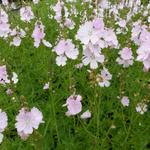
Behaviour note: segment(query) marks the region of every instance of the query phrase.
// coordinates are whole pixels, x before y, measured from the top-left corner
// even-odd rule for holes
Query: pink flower
[[[42,124],[43,122],[43,117],[42,113],[36,108],[34,107],[30,110],[32,111],[28,111],[24,108],[22,108],[19,112],[19,113],[16,118],[16,122],[17,121],[15,125],[15,126],[17,129],[18,134],[23,136],[24,135],[25,137],[28,136],[28,135],[33,133],[33,129],[38,129],[39,126],[41,122]]]
[[[115,60],[119,63],[117,64],[123,65],[124,68],[128,67],[133,64],[133,59],[132,52],[131,48],[126,47],[122,49],[119,53],[120,57],[119,57]]]
[[[100,18],[95,18],[93,21],[93,26],[95,29],[103,31],[104,29],[104,23],[102,19]]]
[[[127,96],[123,96],[121,100],[122,105],[125,107],[125,106],[129,106],[129,100]]]
[[[72,116],[77,114],[81,112],[82,110],[82,106],[81,102],[82,98],[80,95],[72,95],[67,99],[66,104],[62,105],[65,106],[67,106],[68,110],[66,113],[67,116]]]
[[[22,7],[20,10],[20,12],[21,20],[26,22],[30,22],[34,17],[34,15],[30,6],[24,6],[26,7]]]
[[[26,36],[26,32],[22,29],[17,26],[17,27],[14,28],[14,29],[10,31],[10,36],[14,37],[13,38],[13,41],[9,43],[11,44],[9,45],[13,45],[18,47],[19,46],[20,46],[22,39],[23,38]]]
[[[70,39],[65,40],[63,39],[61,40],[60,40],[58,44],[54,47],[54,50],[58,56],[57,56],[56,60],[56,64],[59,66],[63,66],[66,65],[67,58],[74,60],[76,59],[79,53],[78,49],[76,48],[75,47],[75,46]]]
[[[64,3],[59,1],[57,3],[53,8],[53,9],[55,13],[55,17],[54,17],[59,24],[61,22],[62,14],[62,10]]]
[[[8,0],[2,0],[2,4],[5,6],[7,6],[9,4]]]
[[[6,69],[6,66],[4,65],[2,66],[0,66],[0,82],[1,84],[10,83],[10,79],[9,81],[7,71]]]
[[[50,83],[48,82],[44,85],[43,89],[45,90],[49,89],[49,87]]]
[[[8,124],[8,118],[6,113],[4,112],[2,112],[1,108],[0,110],[0,133],[2,133],[4,131]]]
[[[141,45],[138,49],[137,52],[138,56],[137,57],[137,61],[143,62],[144,66],[145,71],[146,70],[149,70],[150,68],[150,47],[149,42],[145,42],[142,44]]]
[[[88,45],[84,47],[83,52],[83,56],[84,54],[82,61],[82,62],[85,66],[89,64],[90,64],[90,68],[93,69],[99,68],[98,67],[98,63],[103,63],[105,58],[103,54],[102,56],[100,49],[101,51],[101,49],[98,44],[92,45],[94,44],[90,43]]]
[[[83,119],[86,119],[91,118],[91,112],[88,110],[86,111],[80,116],[82,120]]]
[[[41,23],[43,22],[38,21],[35,23],[35,27],[32,35],[32,38],[34,38],[34,45],[37,49],[38,48],[41,42],[44,38],[45,37],[44,28],[45,28],[43,24]]]
[[[117,37],[113,30],[112,29],[109,29],[105,30],[105,31],[103,35],[104,40],[107,44],[109,46],[116,48],[118,47],[118,42]]]
[[[99,31],[100,26],[99,28],[98,26],[98,23],[94,21],[94,25],[93,27],[93,22],[91,21],[87,22],[86,22],[82,25],[80,27],[77,33],[76,38],[77,39],[81,41],[81,43],[85,44],[86,46],[90,41],[92,44],[96,44],[99,40],[102,34],[100,29]]]
[[[138,103],[136,107],[136,111],[142,115],[146,112],[147,112],[148,109],[147,106],[148,108],[147,104],[146,104],[142,102],[140,103]]]
[[[34,30],[32,34],[32,38],[34,38],[34,45],[37,49],[39,47],[41,42],[47,47],[50,48],[51,46],[51,44],[43,38],[45,38],[45,37],[44,29],[45,27],[42,23],[41,21],[37,21],[35,24],[35,26]]]
[[[109,73],[108,69],[104,68],[103,69],[102,71],[101,69],[101,74],[98,74],[97,77],[97,81],[99,86],[102,87],[109,87],[110,86],[110,82],[108,82],[112,79],[112,75]]]

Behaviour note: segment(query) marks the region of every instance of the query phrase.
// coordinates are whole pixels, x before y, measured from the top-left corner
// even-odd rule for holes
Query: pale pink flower
[[[63,39],[61,40],[60,40],[58,44],[54,47],[54,50],[58,56],[57,56],[56,60],[56,64],[59,66],[63,66],[66,65],[67,58],[74,60],[77,59],[79,52],[77,48],[75,48],[75,46],[70,39],[65,40]]]
[[[91,118],[91,112],[88,110],[86,111],[80,116],[82,120],[83,119],[86,119]]]
[[[67,99],[66,104],[62,105],[65,106],[67,106],[68,110],[66,113],[67,116],[72,116],[77,114],[81,112],[82,110],[82,106],[81,102],[82,98],[80,95],[72,95]]]
[[[129,106],[129,98],[127,96],[123,96],[121,100],[122,105],[125,107],[125,106]]]
[[[45,27],[42,23],[41,21],[37,21],[35,24],[34,30],[32,34],[32,38],[34,39],[34,45],[37,49],[39,47],[41,42],[47,47],[50,48],[52,46],[49,42],[44,39],[45,37],[45,32],[44,31]]]
[[[126,20],[123,20],[123,19],[117,22],[117,23],[121,28],[125,28],[126,26]]]
[[[144,66],[145,71],[146,70],[149,70],[150,68],[150,46],[149,42],[145,42],[142,44],[141,45],[138,49],[137,52],[138,56],[137,57],[137,61],[143,62]]]
[[[5,6],[7,6],[9,4],[8,0],[2,0],[2,4]]]
[[[8,118],[6,113],[4,112],[2,112],[1,108],[0,110],[0,133],[2,133],[4,131],[8,124]]]
[[[101,69],[101,74],[98,74],[97,77],[98,85],[101,87],[109,87],[110,85],[110,80],[112,79],[112,75],[109,73],[108,69],[104,68],[103,69],[102,71]]]
[[[0,37],[6,38],[6,36],[7,38],[10,31],[10,25],[7,23],[0,23]]]
[[[6,69],[6,66],[4,65],[2,66],[0,66],[0,82],[1,84],[10,83],[10,79],[9,81],[7,71]]]
[[[83,57],[82,62],[85,66],[89,64],[90,64],[90,68],[93,69],[99,68],[98,67],[98,63],[103,63],[105,58],[103,54],[102,56],[100,49],[101,51],[101,49],[98,44],[92,45],[94,44],[90,43],[88,45],[84,47],[83,52]]]
[[[49,87],[50,83],[48,82],[46,83],[45,84],[43,88],[45,90],[49,89]]]
[[[136,107],[136,111],[142,115],[146,112],[147,112],[148,109],[147,106],[148,108],[147,104],[146,104],[142,102],[140,103],[138,103]]]
[[[115,33],[112,29],[109,29],[105,30],[105,31],[103,35],[104,40],[107,44],[107,45],[111,47],[118,48],[118,42],[117,37]]]
[[[44,38],[45,36],[44,30],[45,26],[41,23],[43,22],[38,21],[35,23],[35,27],[32,35],[32,38],[34,38],[34,45],[37,49],[38,48],[41,42]]]
[[[43,122],[43,117],[42,113],[36,108],[34,107],[30,110],[32,111],[28,111],[24,108],[22,108],[19,112],[19,113],[16,118],[16,122],[17,121],[15,125],[16,128],[18,133],[19,134],[23,136],[23,135],[28,136],[28,135],[33,133],[33,129],[38,129],[38,128],[41,122],[42,124]]]
[[[58,23],[60,23],[62,18],[62,10],[64,3],[60,1],[56,2],[58,3],[53,7],[54,13],[55,11],[55,16],[54,17]]]
[[[99,18],[95,18],[93,21],[93,26],[96,30],[100,30],[102,33],[104,30],[104,24],[103,19]]]
[[[30,22],[34,17],[34,15],[30,6],[24,6],[26,7],[22,7],[20,10],[20,12],[21,20],[26,22]]]
[[[98,23],[94,21],[95,22],[89,21],[87,22],[86,22],[82,25],[80,27],[77,33],[76,38],[77,39],[81,41],[81,43],[85,44],[86,46],[90,41],[92,44],[96,44],[99,40],[102,34],[101,29],[101,27],[98,27],[102,25],[100,25],[98,26]],[[94,27],[93,25],[94,22]]]
[[[73,29],[75,24],[71,19],[67,18],[65,21],[64,25],[70,29]]]
[[[124,68],[128,67],[133,64],[133,59],[132,52],[131,48],[126,47],[122,49],[119,53],[120,57],[119,57],[115,60],[119,63],[117,64],[123,65]]]
[[[23,132],[18,132],[18,134],[23,141],[24,139],[24,141],[28,139],[29,135],[30,134],[26,134]]]
[[[9,45],[13,45],[17,47],[21,45],[22,37],[23,39],[26,35],[26,32],[22,29],[17,26],[18,27],[16,27],[12,30],[10,32],[10,36],[14,37],[13,38],[13,41],[9,43],[11,44]]]

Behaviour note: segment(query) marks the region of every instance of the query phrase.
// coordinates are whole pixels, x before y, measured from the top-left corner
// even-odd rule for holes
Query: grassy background
[[[87,71],[88,67],[79,70],[74,67],[74,65],[80,62],[80,59],[73,61],[69,61],[65,67],[58,67],[55,63],[56,54],[52,52],[52,50],[47,48],[42,45],[37,49],[33,47],[33,39],[31,38],[31,34],[34,28],[34,20],[31,24],[27,24],[20,21],[18,12],[10,11],[9,15],[12,26],[18,25],[23,28],[27,26],[29,27],[29,31],[27,34],[20,47],[10,47],[7,42],[0,39],[0,64],[6,64],[9,72],[15,71],[19,77],[19,81],[17,85],[12,88],[14,92],[13,96],[16,99],[6,95],[4,87],[0,87],[0,108],[7,112],[9,119],[9,125],[4,134],[5,136],[3,143],[0,146],[0,150],[81,150],[112,150],[150,150],[150,113],[149,111],[142,115],[138,114],[135,110],[136,104],[144,99],[148,100],[150,97],[150,74],[142,72],[142,64],[136,61],[133,66],[132,66],[127,69],[124,69],[115,62],[118,55],[118,50],[111,50],[105,49],[103,52],[108,60],[105,66],[109,69],[113,76],[110,88],[91,87]],[[40,126],[39,130],[34,132],[27,141],[22,141],[17,134],[14,126],[15,122],[15,117],[22,105],[22,103],[26,103],[31,109],[34,105],[41,110],[44,116],[45,123]],[[68,118],[65,116],[66,108],[62,108],[62,104],[64,104],[68,96],[72,95],[71,85],[75,85],[77,93],[83,95],[83,110],[89,109],[92,113],[92,119],[85,121],[81,120],[78,116]],[[41,1],[39,5],[32,7],[36,16],[40,17],[43,23],[46,27],[46,39],[54,45],[59,35],[58,24],[53,19],[49,19],[47,14],[48,10],[48,5],[42,1]],[[130,106],[127,108],[123,108],[117,96],[121,97],[125,95],[128,96],[130,100]],[[68,32],[68,37],[73,39],[79,26],[79,21],[83,17],[79,16],[75,18],[76,22],[76,29]],[[130,37],[130,33],[126,36],[117,37],[122,47],[126,46],[127,42]],[[48,81],[50,81],[50,88],[47,92],[43,90],[43,85]],[[82,12],[84,7],[80,5],[82,1],[78,1],[77,6],[78,10]],[[135,56],[137,47],[131,43],[131,45]],[[114,129],[110,128],[113,124],[117,127]],[[53,0],[50,4],[57,1]]]

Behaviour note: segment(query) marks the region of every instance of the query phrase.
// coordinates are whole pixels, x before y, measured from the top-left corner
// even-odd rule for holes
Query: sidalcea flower
[[[2,131],[3,133],[8,124],[8,118],[6,113],[4,112],[2,112],[1,108],[0,111],[0,142],[1,144],[3,140],[3,136],[4,138]]]
[[[97,82],[100,87],[109,87],[110,85],[110,80],[112,79],[112,75],[109,73],[108,69],[104,68],[103,69],[102,71],[101,69],[101,74],[98,74],[97,77]]]
[[[60,23],[62,18],[62,11],[64,3],[60,1],[56,2],[58,3],[53,7],[54,13],[55,11],[55,16],[54,17],[58,23]]]
[[[91,112],[88,110],[86,111],[80,116],[82,120],[83,119],[87,119],[91,118]]]
[[[10,80],[8,78],[7,70],[5,65],[1,66],[0,67],[0,84],[10,83]]]
[[[32,34],[32,38],[34,39],[34,45],[37,49],[39,47],[41,42],[45,45],[45,46],[50,48],[51,46],[51,44],[43,38],[45,38],[44,28],[46,27],[42,24],[42,22],[41,21],[37,21],[35,24],[34,30]]]
[[[103,32],[104,28],[103,30],[103,23],[101,19],[101,21],[97,20],[92,21],[94,22],[90,21],[86,22],[82,25],[80,27],[77,33],[76,38],[77,39],[81,41],[81,43],[85,44],[86,46],[90,41],[92,44],[96,44],[99,40],[101,36],[102,37]]]
[[[67,106],[68,110],[66,113],[67,116],[72,116],[76,115],[82,111],[82,106],[81,102],[82,98],[80,95],[72,95],[68,98],[67,99],[66,104],[62,105],[65,106]]]
[[[121,100],[122,105],[125,107],[125,106],[129,106],[129,98],[127,96],[123,96]]]
[[[17,47],[21,45],[22,37],[23,39],[26,35],[26,32],[22,29],[17,26],[18,27],[16,27],[12,30],[10,31],[10,35],[13,39],[11,43],[10,41],[10,45],[13,45]]]
[[[57,56],[56,60],[56,64],[59,66],[63,66],[66,65],[67,58],[74,60],[77,59],[79,52],[77,48],[75,48],[75,46],[70,39],[65,40],[63,39],[61,40],[60,40],[58,44],[54,47],[54,50],[58,56]]]
[[[7,6],[9,4],[8,0],[2,0],[2,4],[5,6]]]
[[[101,49],[99,45],[97,44],[93,45],[90,41],[90,43],[84,47],[83,51],[83,55],[82,62],[85,66],[89,64],[90,64],[90,68],[93,69],[99,68],[98,67],[98,63],[103,63],[105,58],[104,55],[101,54]]]
[[[21,20],[26,22],[30,22],[34,17],[34,15],[30,6],[24,6],[26,7],[22,7],[20,10],[20,12]]]
[[[0,110],[0,133],[2,133],[4,131],[8,124],[8,118],[6,113],[4,112],[2,112],[1,108]]]
[[[115,60],[119,63],[117,64],[123,65],[124,68],[126,68],[133,64],[133,59],[132,52],[131,48],[126,47],[122,49],[119,53],[120,57],[119,57]]]
[[[6,36],[7,38],[10,31],[10,24],[8,22],[8,16],[6,12],[2,9],[0,9],[0,37],[6,38]]]
[[[146,104],[142,102],[140,103],[138,103],[136,107],[136,111],[142,115],[148,110],[147,106],[148,108],[147,104]]]
[[[20,110],[18,116],[17,114],[16,121],[17,121],[15,125],[16,128],[18,133],[21,137],[22,139],[26,139],[24,138],[27,137],[31,134],[32,134],[34,129],[38,129],[38,128],[41,122],[42,124],[43,122],[43,117],[42,113],[36,108],[34,107],[30,110],[32,111],[29,111],[24,108],[23,108]]]
[[[141,45],[138,49],[137,52],[138,56],[137,57],[137,61],[143,62],[144,66],[144,70],[149,70],[150,68],[150,46],[149,42],[145,42],[142,44]]]
[[[45,90],[49,89],[49,87],[50,83],[48,82],[46,83],[45,84],[43,88]]]

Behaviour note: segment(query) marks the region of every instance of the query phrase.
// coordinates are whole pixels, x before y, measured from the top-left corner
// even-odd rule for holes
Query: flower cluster
[[[101,50],[105,48],[112,47],[117,48],[118,46],[118,41],[116,36],[112,29],[106,28],[104,25],[103,19],[99,18],[96,18],[92,21],[85,22],[83,25],[81,25],[77,33],[76,38],[76,39],[80,40],[83,45],[83,57],[82,61],[84,65],[86,65],[90,64],[90,68],[93,69],[99,68],[98,67],[98,63],[104,63],[104,58],[105,60],[104,54],[103,56]]]

